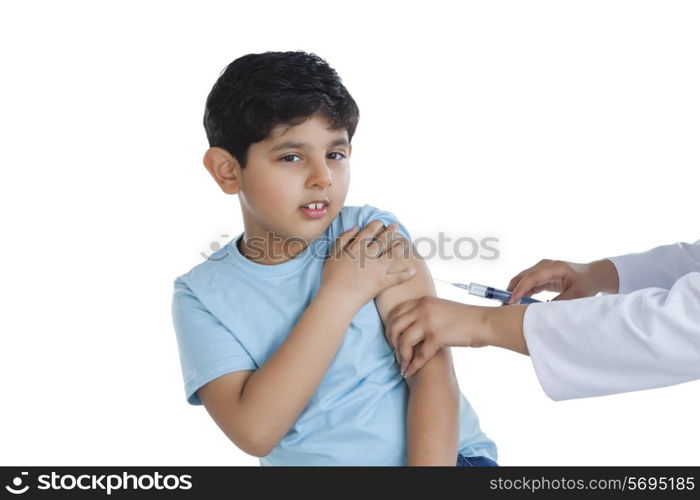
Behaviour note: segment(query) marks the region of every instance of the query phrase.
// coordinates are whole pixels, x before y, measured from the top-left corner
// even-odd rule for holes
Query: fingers
[[[359,228],[355,225],[354,227],[344,232],[337,237],[330,254],[337,258],[340,254],[352,239],[354,235],[358,232]]]
[[[547,290],[551,287],[549,283],[546,284],[538,285],[531,288],[525,295],[526,297],[530,297],[530,296]]]
[[[358,246],[363,246],[367,247],[372,244],[376,244],[375,240],[381,233],[385,232],[386,228],[381,220],[374,220],[365,226],[358,234],[356,240]]]
[[[528,270],[523,271],[512,278],[508,285],[507,290],[512,292],[515,287],[522,278],[523,276],[530,269],[526,269]]]
[[[512,278],[508,285],[507,290],[512,292],[516,288],[518,284],[526,275],[530,274],[534,271],[546,266],[551,265],[552,261],[548,259],[542,259],[536,264],[522,271]]]
[[[558,279],[558,272],[548,267],[532,270],[522,278],[513,289],[510,303],[516,303],[529,292],[536,293],[532,290],[534,289],[541,291],[550,289],[550,283],[554,280]]]
[[[569,300],[583,297],[586,295],[582,293],[575,287],[571,286],[556,297],[551,300],[555,301],[564,300]]]
[[[419,300],[420,299],[413,299],[401,303],[395,306],[389,313],[389,321],[392,322],[415,307]]]
[[[521,278],[515,286],[512,293],[509,303],[517,303],[536,285],[540,283],[539,279],[540,273],[536,271],[531,274],[525,276]]]
[[[338,258],[345,248],[350,246],[357,247],[361,245],[366,247],[375,243],[376,235],[385,232],[386,229],[380,220],[376,220],[371,222],[361,229],[357,225],[344,232],[336,238],[331,253],[334,257]]]
[[[387,339],[393,350],[397,350],[399,336],[416,320],[416,315],[414,308],[418,301],[417,299],[399,304],[392,312],[386,329],[387,333]]]
[[[385,288],[392,287],[406,282],[413,278],[416,274],[416,269],[410,267],[399,271],[385,274],[384,282]]]
[[[376,238],[367,245],[368,249],[373,248],[376,252],[371,257],[379,257],[386,253],[390,246],[395,244],[397,228],[397,224],[391,224],[383,229]]]
[[[413,357],[411,363],[405,368],[404,377],[408,378],[414,375],[418,371],[436,354],[439,349],[438,345],[432,342],[425,341],[414,349]]]
[[[396,235],[398,227],[395,223],[385,228],[383,221],[375,220],[366,225],[361,230],[356,226],[344,232],[336,238],[330,254],[337,258],[347,246],[353,245],[355,247],[363,246],[367,248],[373,245],[374,250],[372,253],[376,258],[385,253],[388,248],[394,246],[399,240]]]
[[[389,237],[388,247],[385,252],[381,257],[386,261],[396,262],[400,259],[406,261],[410,260],[414,255],[412,245],[408,239],[398,233],[392,233]]]
[[[398,347],[397,352],[402,374],[410,364],[414,355],[414,347],[424,341],[424,333],[422,327],[417,323],[415,322],[405,330],[398,340]]]

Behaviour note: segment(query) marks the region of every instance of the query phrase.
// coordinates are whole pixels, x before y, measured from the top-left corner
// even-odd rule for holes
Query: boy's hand
[[[545,259],[515,276],[510,282],[508,290],[513,292],[509,303],[513,304],[518,302],[523,297],[529,297],[534,294],[543,291],[552,291],[560,293],[554,300],[566,300],[592,296],[600,292],[617,293],[619,287],[617,270],[610,260],[604,259],[585,264],[560,261],[554,261]]]
[[[324,266],[322,280],[322,287],[334,290],[356,306],[361,306],[387,288],[410,280],[415,274],[415,270],[409,267],[397,272],[388,272],[394,260],[403,258],[405,239],[398,235],[395,223],[386,228],[380,220],[371,222],[361,230],[355,227],[341,234],[337,239]]]

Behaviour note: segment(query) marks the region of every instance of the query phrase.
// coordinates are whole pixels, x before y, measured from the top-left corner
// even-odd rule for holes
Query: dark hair
[[[359,109],[337,73],[327,62],[318,56],[301,51],[290,52],[267,52],[259,54],[247,54],[233,61],[222,71],[207,98],[203,122],[210,146],[223,148],[236,157],[241,167],[245,167],[249,145],[266,139],[276,125],[298,125],[316,113],[328,118],[335,128],[345,128],[351,142],[359,119]]]

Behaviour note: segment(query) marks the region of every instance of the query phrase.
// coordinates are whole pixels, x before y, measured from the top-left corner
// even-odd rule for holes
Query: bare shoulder
[[[416,274],[412,279],[400,284],[386,289],[375,298],[375,302],[382,321],[386,327],[389,315],[392,309],[403,302],[426,296],[435,296],[436,294],[432,277],[428,267],[413,245],[409,241],[398,251],[393,253],[390,272],[396,272],[411,267],[416,270]]]

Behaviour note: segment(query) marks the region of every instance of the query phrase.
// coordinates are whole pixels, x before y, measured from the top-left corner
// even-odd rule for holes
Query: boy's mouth
[[[321,218],[326,215],[329,202],[326,200],[316,200],[306,204],[299,207],[302,213],[307,217],[312,219],[316,219]]]

